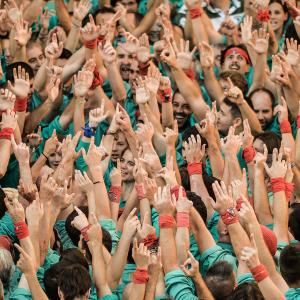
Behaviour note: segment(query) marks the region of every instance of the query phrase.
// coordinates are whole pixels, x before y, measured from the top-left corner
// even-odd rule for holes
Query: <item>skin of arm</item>
[[[251,126],[251,131],[254,133],[259,133],[262,131],[261,126],[257,117],[255,113],[248,104],[245,99],[239,106],[240,111],[244,120],[247,119],[249,120],[250,128]]]
[[[84,97],[76,97],[75,100],[75,105],[73,121],[74,121],[74,129],[75,135],[77,132],[81,132],[83,130],[81,129],[85,127],[85,122],[84,109],[85,101]]]
[[[223,90],[218,81],[216,77],[212,67],[207,67],[209,68],[203,67],[202,68],[202,69],[204,73],[204,82],[208,92],[210,96],[213,100],[217,101],[218,106],[220,105],[224,98],[224,94]]]
[[[27,8],[24,13],[23,17],[28,23],[29,21],[29,26],[30,26],[36,21],[38,17],[42,12],[42,10],[45,4],[45,1],[41,0],[33,0],[35,1],[31,1],[30,5],[27,6]]]
[[[170,128],[174,122],[173,112],[173,108],[172,103],[171,101],[167,102],[162,102],[161,108],[162,112],[162,125],[163,129],[167,128],[168,127]]]
[[[55,0],[55,3],[56,11],[59,22],[64,29],[67,33],[70,31],[72,22],[66,6],[63,0]]]
[[[1,139],[0,142],[0,155],[1,159],[0,172],[0,178],[4,177],[6,173],[10,157],[11,151],[10,153],[11,147],[11,141],[6,139]]]

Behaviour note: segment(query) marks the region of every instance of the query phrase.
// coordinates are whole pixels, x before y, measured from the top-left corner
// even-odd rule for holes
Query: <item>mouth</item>
[[[119,157],[119,155],[117,154],[111,154],[111,158],[115,160],[117,160]]]
[[[124,177],[128,175],[128,172],[124,170],[121,169],[121,175]]]
[[[235,70],[236,71],[240,70],[240,66],[237,64],[231,64],[229,67],[230,70]]]

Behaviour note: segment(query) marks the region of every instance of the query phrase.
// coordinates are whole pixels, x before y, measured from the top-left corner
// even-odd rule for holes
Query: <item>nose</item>
[[[263,120],[264,118],[262,112],[258,112],[257,115],[257,117],[259,120]]]

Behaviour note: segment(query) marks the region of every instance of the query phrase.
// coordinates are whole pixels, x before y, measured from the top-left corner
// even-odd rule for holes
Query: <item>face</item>
[[[221,79],[220,78],[219,83],[224,92],[228,91],[229,89],[229,84],[227,80]]]
[[[124,49],[120,44],[117,48],[118,62],[121,76],[123,80],[128,81],[129,79],[130,71],[130,67],[133,61],[133,54],[131,54]]]
[[[133,173],[133,171],[135,164],[134,158],[132,153],[128,148],[124,153],[120,161],[121,163],[121,173],[123,182],[130,182],[134,180]]]
[[[103,28],[108,28],[104,25],[107,25],[110,21],[114,15],[113,13],[100,13],[96,15],[95,21],[96,25],[102,25],[101,28],[102,26],[101,31],[102,29]],[[113,32],[115,32],[116,28],[117,27],[114,27]],[[103,26],[105,27],[102,27]]]
[[[238,53],[234,52],[226,57],[224,63],[223,67],[223,71],[236,71],[242,74],[243,74],[247,73],[249,69],[249,65],[248,65],[246,60],[243,56]]]
[[[262,91],[259,91],[252,96],[251,99],[253,106],[254,110],[261,125],[263,130],[265,130],[270,123],[272,123],[274,117],[273,116],[272,100],[268,94]]]
[[[111,159],[114,162],[112,163],[116,163],[118,158],[119,159],[120,159],[125,150],[128,148],[128,144],[125,135],[120,131],[118,131],[115,137],[115,139],[112,150]]]
[[[219,237],[219,242],[228,243],[232,242],[230,241],[230,237],[228,232],[227,227],[223,222],[221,218],[220,218],[218,223],[217,226],[217,230]]]
[[[185,125],[189,117],[192,113],[192,111],[189,105],[186,101],[182,96],[181,94],[177,93],[176,93],[173,100],[173,115],[176,120],[177,120],[179,129],[182,129]]]
[[[214,52],[214,56],[215,64],[218,68],[220,68],[220,64],[221,52],[221,48],[219,47],[214,46],[213,48]]]
[[[133,13],[137,12],[138,8],[138,5],[136,0],[122,0],[120,1],[127,10],[127,12],[132,13]]]
[[[130,66],[129,81],[131,88],[133,94],[135,95],[136,86],[135,81],[135,80],[139,74],[138,62],[134,60],[131,64]]]
[[[256,152],[258,152],[262,154],[264,153],[264,150],[263,145],[264,145],[263,141],[258,138],[256,138],[253,143],[253,146]]]
[[[13,63],[12,57],[11,55],[9,43],[9,39],[4,39],[2,42],[2,46],[4,51],[5,51],[6,58],[8,63],[9,64]]]
[[[48,163],[50,167],[55,171],[58,166],[62,158],[62,156],[61,152],[56,152],[49,155],[48,159]]]
[[[284,23],[287,19],[287,15],[284,11],[282,6],[278,3],[273,3],[269,5],[270,21],[271,26],[274,31],[282,30],[283,28]]]
[[[40,67],[41,67],[45,60],[45,58],[44,54],[40,46],[35,45],[30,49],[27,50],[28,64],[30,65],[34,72],[36,74]]]
[[[222,135],[227,135],[229,128],[234,125],[234,119],[231,112],[231,107],[225,104],[226,103],[221,103],[219,113],[218,111],[218,116],[217,127],[219,131]]]
[[[150,43],[153,44],[156,42],[158,42],[160,39],[160,35],[162,28],[162,24],[161,26],[160,22],[156,21],[156,22],[151,29],[148,34]]]

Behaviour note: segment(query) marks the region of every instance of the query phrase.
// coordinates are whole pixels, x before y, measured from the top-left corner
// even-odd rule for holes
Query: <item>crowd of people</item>
[[[127,299],[132,300],[172,299],[179,300],[300,299],[300,14],[300,1],[288,0],[5,0],[0,2],[0,224],[0,299],[25,300]]]

